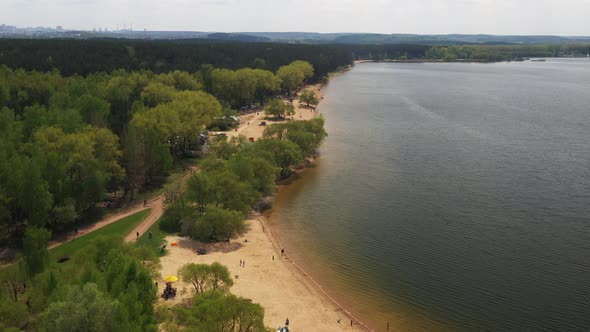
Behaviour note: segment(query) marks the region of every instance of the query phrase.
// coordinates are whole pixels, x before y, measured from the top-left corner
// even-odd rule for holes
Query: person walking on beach
[[[288,328],[289,324],[289,320],[290,319],[286,318],[285,326],[287,326]]]

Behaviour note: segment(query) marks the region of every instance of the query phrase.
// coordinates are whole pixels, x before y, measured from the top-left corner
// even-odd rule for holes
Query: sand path
[[[150,214],[130,233],[125,237],[124,242],[130,242],[138,239],[137,234],[143,235],[159,218],[163,215],[164,211],[163,207],[164,195],[162,194],[155,199],[149,202],[147,208],[151,208]]]
[[[162,210],[163,195],[160,196],[148,201],[148,206],[144,207],[142,203],[136,204],[123,211],[108,215],[104,218],[94,224],[85,227],[78,230],[78,237],[90,233],[131,215],[149,208],[153,208],[150,214],[138,227],[138,228],[150,218]],[[50,243],[48,249],[51,249],[68,242],[73,239],[69,236],[67,239],[52,241]],[[133,233],[135,235],[135,229]]]
[[[176,242],[177,246],[169,246],[169,253],[161,259],[161,276],[176,275],[179,268],[189,262],[210,264],[216,261],[227,267],[233,277],[238,276],[230,290],[234,294],[250,299],[255,303],[262,305],[265,311],[265,325],[272,328],[284,324],[286,318],[290,318],[290,331],[361,331],[365,330],[356,322],[351,330],[349,316],[319,288],[311,278],[291,262],[287,256],[281,257],[278,243],[262,217],[247,220],[249,231],[228,243],[207,245],[183,237],[171,236],[166,239],[169,243]],[[179,289],[179,294],[176,298],[167,300],[171,304],[176,304],[193,294],[192,286],[178,281],[175,286]],[[196,249],[204,247],[209,252],[205,255],[196,255]],[[240,260],[245,261],[245,267],[240,267]],[[161,281],[159,293],[163,291],[163,285]],[[159,299],[160,304],[165,301]]]
[[[142,203],[138,203],[124,210],[107,216],[94,224],[90,225],[78,230],[77,237],[90,233],[106,226],[124,218],[146,209],[151,209],[150,214],[125,237],[124,242],[130,242],[137,239],[137,233],[139,232],[140,236],[146,232],[164,213],[164,209],[163,205],[165,198],[165,194],[162,194],[152,199],[147,200],[147,206]],[[66,239],[51,241],[48,249],[54,248],[73,239],[71,236]],[[180,181],[185,182],[189,176],[198,169],[192,165],[189,170],[183,176]]]

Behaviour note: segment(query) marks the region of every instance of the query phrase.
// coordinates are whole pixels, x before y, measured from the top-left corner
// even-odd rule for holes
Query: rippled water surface
[[[483,64],[362,64],[331,81],[319,110],[325,115],[328,137],[322,147],[320,164],[279,195],[271,216],[289,253],[318,279],[328,292],[377,330],[384,330],[388,321],[393,329],[426,331],[437,330],[463,330],[581,331],[590,329],[590,61],[583,59],[555,59],[542,62]]]

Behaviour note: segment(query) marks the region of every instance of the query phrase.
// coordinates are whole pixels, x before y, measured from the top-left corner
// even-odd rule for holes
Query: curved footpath
[[[123,211],[108,215],[104,218],[94,224],[85,227],[78,230],[78,237],[82,236],[102,228],[117,221],[146,209],[152,209],[150,214],[133,230],[133,232],[126,236],[125,241],[129,242],[128,238],[141,229],[148,229],[163,213],[162,203],[164,198],[163,194],[153,199],[148,201],[148,206],[143,206],[143,203],[134,205]],[[70,236],[64,240],[51,241],[48,248],[49,250],[73,240]]]

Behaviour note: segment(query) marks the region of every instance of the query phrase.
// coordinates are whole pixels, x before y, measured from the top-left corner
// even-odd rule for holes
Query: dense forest
[[[200,148],[203,143],[203,131],[221,118],[237,114],[234,109],[255,104],[259,106],[281,93],[288,93],[314,77],[314,68],[306,61],[295,61],[278,68],[276,74],[266,70],[245,68],[237,70],[221,69],[208,65],[193,73],[175,71],[163,74],[156,74],[150,71],[132,72],[117,70],[110,73],[93,73],[85,77],[77,76],[64,77],[56,71],[45,72],[14,70],[4,66],[0,67],[0,199],[0,244],[17,246],[28,225],[44,227],[57,232],[70,228],[89,214],[108,195],[130,200],[137,191],[150,187],[156,178],[165,176],[176,161]]]
[[[48,71],[55,68],[62,74],[68,76],[75,74],[84,76],[96,72],[110,72],[117,69],[123,69],[128,71],[149,70],[159,74],[176,70],[196,72],[205,64],[221,68],[238,69],[247,67],[275,71],[281,66],[297,60],[303,60],[312,64],[315,70],[313,79],[317,80],[341,66],[352,64],[352,53],[346,48],[327,45],[301,45],[258,43],[245,43],[199,40],[150,41],[106,39],[78,40],[67,39],[59,40],[22,40],[0,39],[0,63],[15,68],[21,68],[29,70]]]
[[[223,135],[208,141],[206,128],[218,125],[219,121],[238,114],[237,110],[250,107],[289,108],[278,96],[288,95],[316,77],[315,69],[308,61],[296,60],[279,66],[273,71],[252,68],[226,69],[207,64],[192,72],[176,70],[164,73],[122,70],[65,76],[55,69],[46,72],[0,67],[0,248],[17,247],[22,254],[10,265],[0,269],[0,326],[1,330],[82,331],[155,331],[158,324],[169,325],[171,330],[221,330],[226,325],[243,326],[243,331],[265,331],[262,308],[228,293],[227,269],[222,266],[187,266],[177,272],[186,283],[196,278],[203,282],[185,305],[154,313],[155,289],[152,278],[158,279],[158,251],[136,245],[122,245],[120,237],[130,230],[113,231],[114,237],[99,237],[94,240],[74,241],[58,251],[47,251],[52,235],[75,229],[90,218],[106,201],[129,202],[139,192],[152,189],[157,179],[166,177],[171,168],[207,144],[210,156],[198,162],[200,171],[166,192],[165,212],[160,227],[203,241],[225,241],[245,229],[244,219],[253,207],[272,192],[275,181],[290,175],[293,167],[312,157],[325,135],[322,118],[272,125],[267,128],[263,138],[253,143],[240,136],[227,141]],[[302,98],[313,105],[318,99],[306,91]],[[284,118],[284,112],[275,115]],[[64,257],[70,261],[60,263]],[[112,225],[126,226],[121,222]]]
[[[549,44],[471,45],[385,44],[321,44],[317,45],[276,43],[250,43],[203,39],[146,41],[142,40],[110,39],[0,39],[0,63],[13,68],[21,68],[29,70],[48,71],[56,69],[62,74],[68,76],[76,74],[84,76],[98,72],[109,72],[119,69],[130,71],[148,70],[157,73],[164,73],[176,70],[195,72],[206,64],[221,68],[233,69],[248,68],[276,71],[280,66],[298,60],[303,60],[312,64],[315,69],[313,80],[318,81],[327,74],[337,69],[351,64],[353,60],[365,59],[374,60],[432,60],[455,61],[459,59],[478,61],[501,61],[532,57],[582,56],[590,53],[590,43]]]

